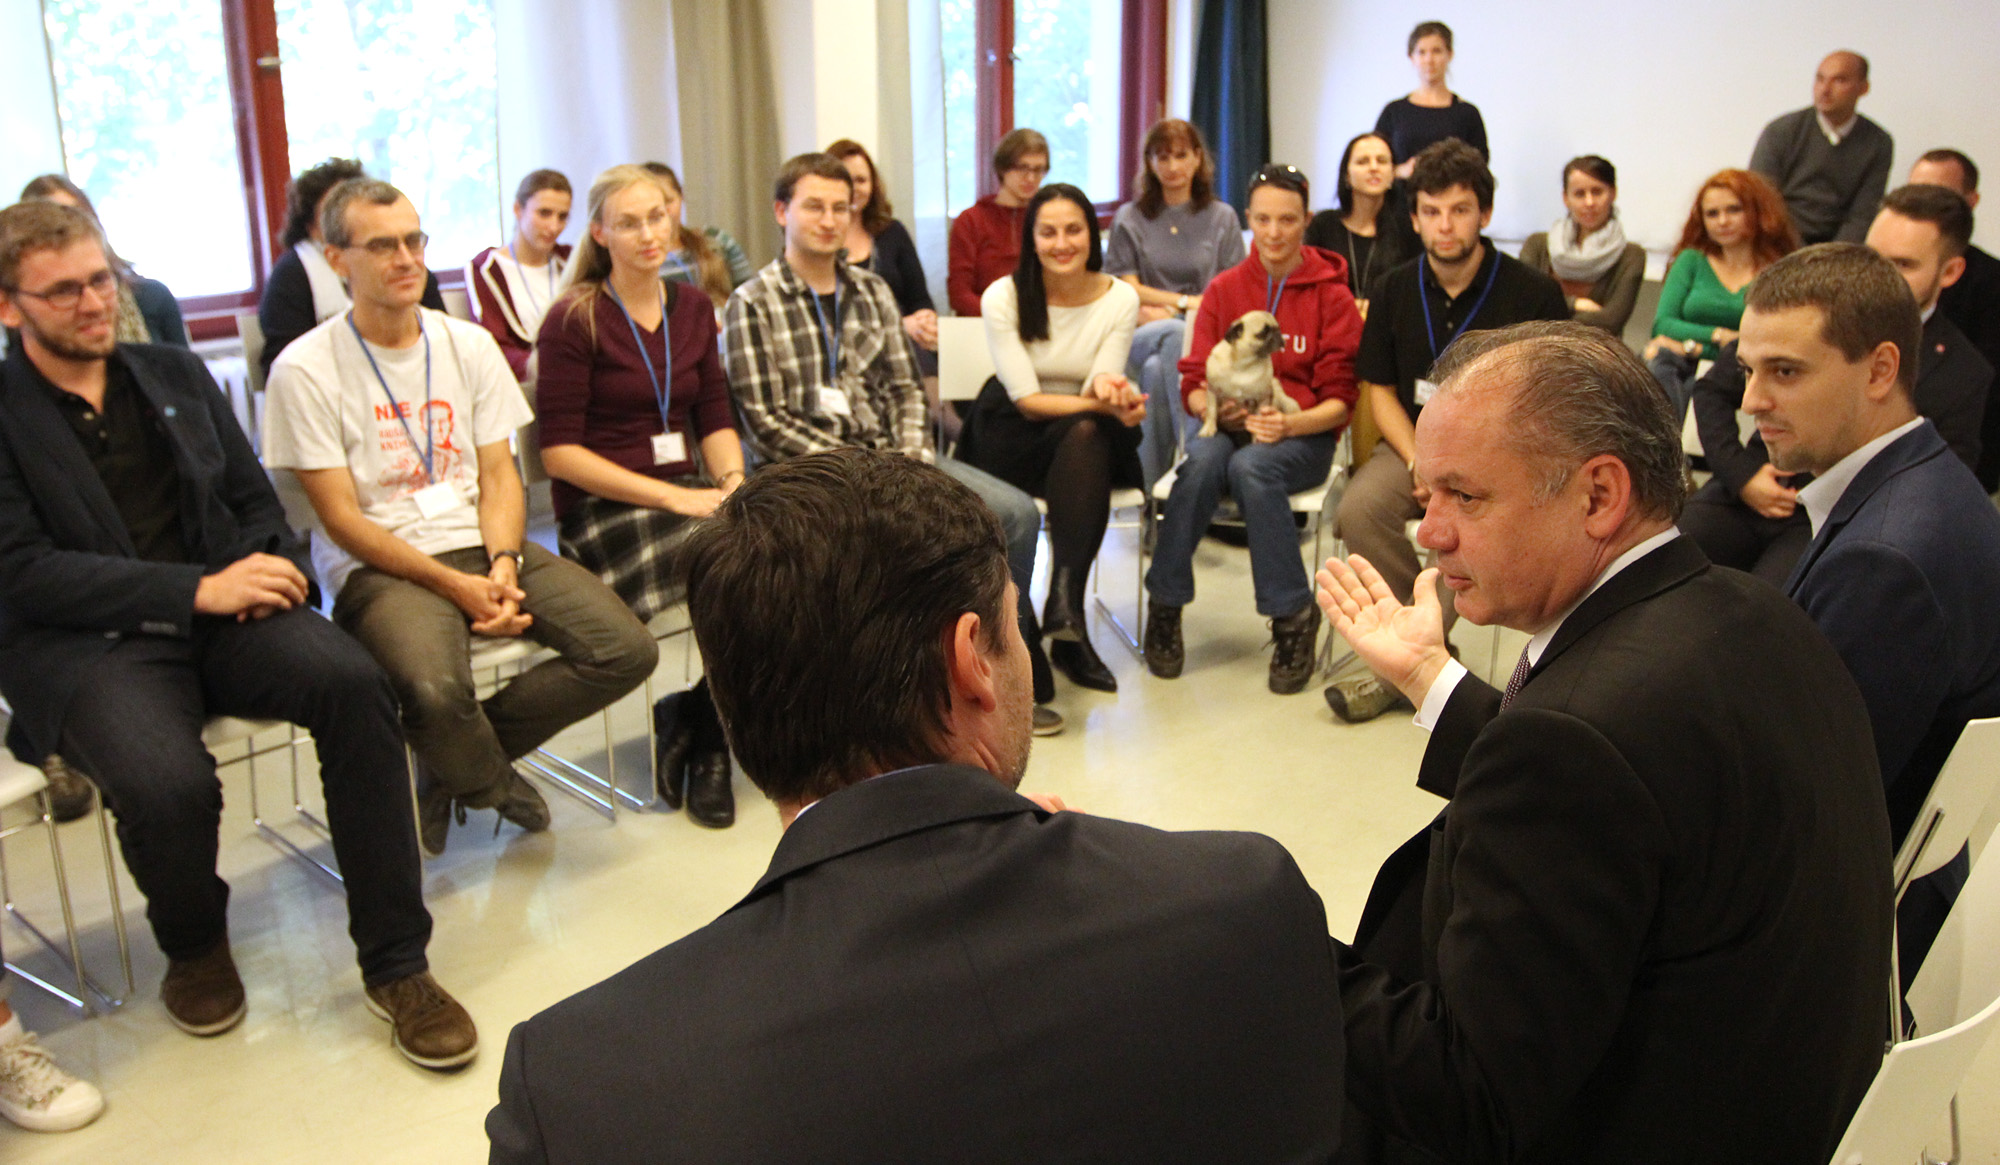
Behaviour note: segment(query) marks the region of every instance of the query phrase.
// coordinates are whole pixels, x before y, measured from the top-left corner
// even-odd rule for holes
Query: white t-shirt
[[[263,457],[268,468],[296,470],[349,468],[362,514],[419,551],[432,555],[481,545],[477,447],[504,440],[532,419],[532,412],[496,343],[483,327],[420,308],[424,339],[401,351],[362,344],[344,313],[324,322],[286,347],[273,364],[268,383],[263,432]],[[359,562],[324,536],[313,539],[314,565],[323,583],[336,595]],[[450,484],[458,503],[425,518],[414,495],[434,482]],[[426,339],[431,365],[429,400],[426,404]],[[382,375],[379,381],[367,358],[371,352]]]

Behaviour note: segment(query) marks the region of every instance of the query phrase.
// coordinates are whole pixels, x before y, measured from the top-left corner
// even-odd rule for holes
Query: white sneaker
[[[49,1051],[39,1045],[34,1034],[21,1030],[17,1019],[0,1028],[0,1112],[23,1129],[42,1132],[60,1132],[80,1128],[95,1119],[104,1109],[105,1101],[97,1087],[66,1072],[55,1063]]]

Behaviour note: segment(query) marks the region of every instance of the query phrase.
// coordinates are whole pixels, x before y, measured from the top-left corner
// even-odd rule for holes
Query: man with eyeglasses
[[[425,951],[432,923],[424,906],[393,690],[368,654],[312,609],[305,551],[222,395],[198,358],[176,348],[114,342],[115,285],[96,226],[76,209],[26,202],[0,211],[0,323],[21,329],[23,342],[0,368],[0,687],[14,708],[8,743],[24,758],[58,750],[95,776],[115,814],[127,867],[148,901],[147,917],[169,966],[160,992],[172,1022],[192,1035],[218,1035],[239,1023],[246,1005],[226,934],[229,887],[215,874],[222,791],[200,733],[211,715],[287,720],[309,729],[317,745],[334,851],[342,871],[369,1007],[393,1022],[397,1048],[428,1068],[463,1064],[477,1048],[473,1022],[429,974]]]
[[[1028,597],[1041,519],[1032,498],[1014,486],[961,461],[936,455],[927,432],[928,406],[915,356],[892,291],[882,277],[846,262],[845,240],[851,214],[852,182],[843,163],[828,153],[798,155],[784,163],[774,185],[774,214],[784,233],[785,251],[733,293],[722,312],[722,355],[730,386],[745,423],[745,435],[758,455],[772,462],[848,446],[894,451],[925,460],[972,489],[999,518],[1008,541],[1010,568],[1019,592],[1018,613],[1030,651],[1035,695],[1034,731],[1051,736],[1063,728],[1063,717],[1048,705],[1055,689]]]
[[[421,307],[425,239],[415,207],[392,185],[372,179],[351,179],[329,193],[321,223],[330,264],[349,283],[354,307],[296,340],[273,366],[265,420],[266,463],[295,472],[323,528],[313,550],[320,578],[334,595],[333,620],[360,640],[387,673],[401,703],[406,734],[419,762],[419,841],[427,855],[442,853],[454,810],[490,808],[530,833],[549,827],[549,807],[513,765],[563,728],[602,709],[641,683],[657,663],[656,643],[615,594],[591,573],[525,539],[525,496],[507,441],[532,415],[496,342],[481,326]],[[467,652],[474,637],[527,638],[556,652],[481,701],[475,690]]]

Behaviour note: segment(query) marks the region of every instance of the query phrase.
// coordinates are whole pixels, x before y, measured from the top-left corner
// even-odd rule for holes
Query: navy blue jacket
[[[1966,465],[1955,456],[1928,419],[1870,459],[1851,482],[1791,575],[1786,589],[1835,645],[1861,690],[1871,719],[1896,844],[1902,839],[1968,719],[2000,716],[2000,606],[1993,597],[2000,580],[2000,513]]]
[[[111,359],[122,362],[160,419],[170,440],[180,480],[180,526],[192,561],[181,565],[139,559],[121,515],[75,434],[20,346],[0,366],[0,687],[15,712],[9,742],[24,759],[35,760],[54,749],[65,709],[87,666],[129,634],[188,636],[194,627],[194,595],[202,577],[258,551],[287,556],[311,577],[303,543],[289,527],[273,488],[223,395],[201,360],[185,349],[158,345],[120,344]]]

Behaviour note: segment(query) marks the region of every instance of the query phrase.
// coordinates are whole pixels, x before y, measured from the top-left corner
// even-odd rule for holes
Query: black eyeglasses
[[[420,230],[404,236],[383,236],[348,245],[347,249],[362,249],[379,258],[389,258],[394,256],[400,248],[407,248],[413,256],[420,256],[424,253],[428,240],[428,235]]]
[[[1259,169],[1250,180],[1246,191],[1252,192],[1261,186],[1275,186],[1293,191],[1309,202],[1309,181],[1303,171],[1293,165],[1272,163]]]
[[[117,276],[107,268],[82,281],[66,281],[58,283],[42,292],[19,290],[16,294],[40,300],[60,311],[71,311],[77,308],[85,291],[93,292],[101,301],[108,303],[114,300],[119,281]]]

